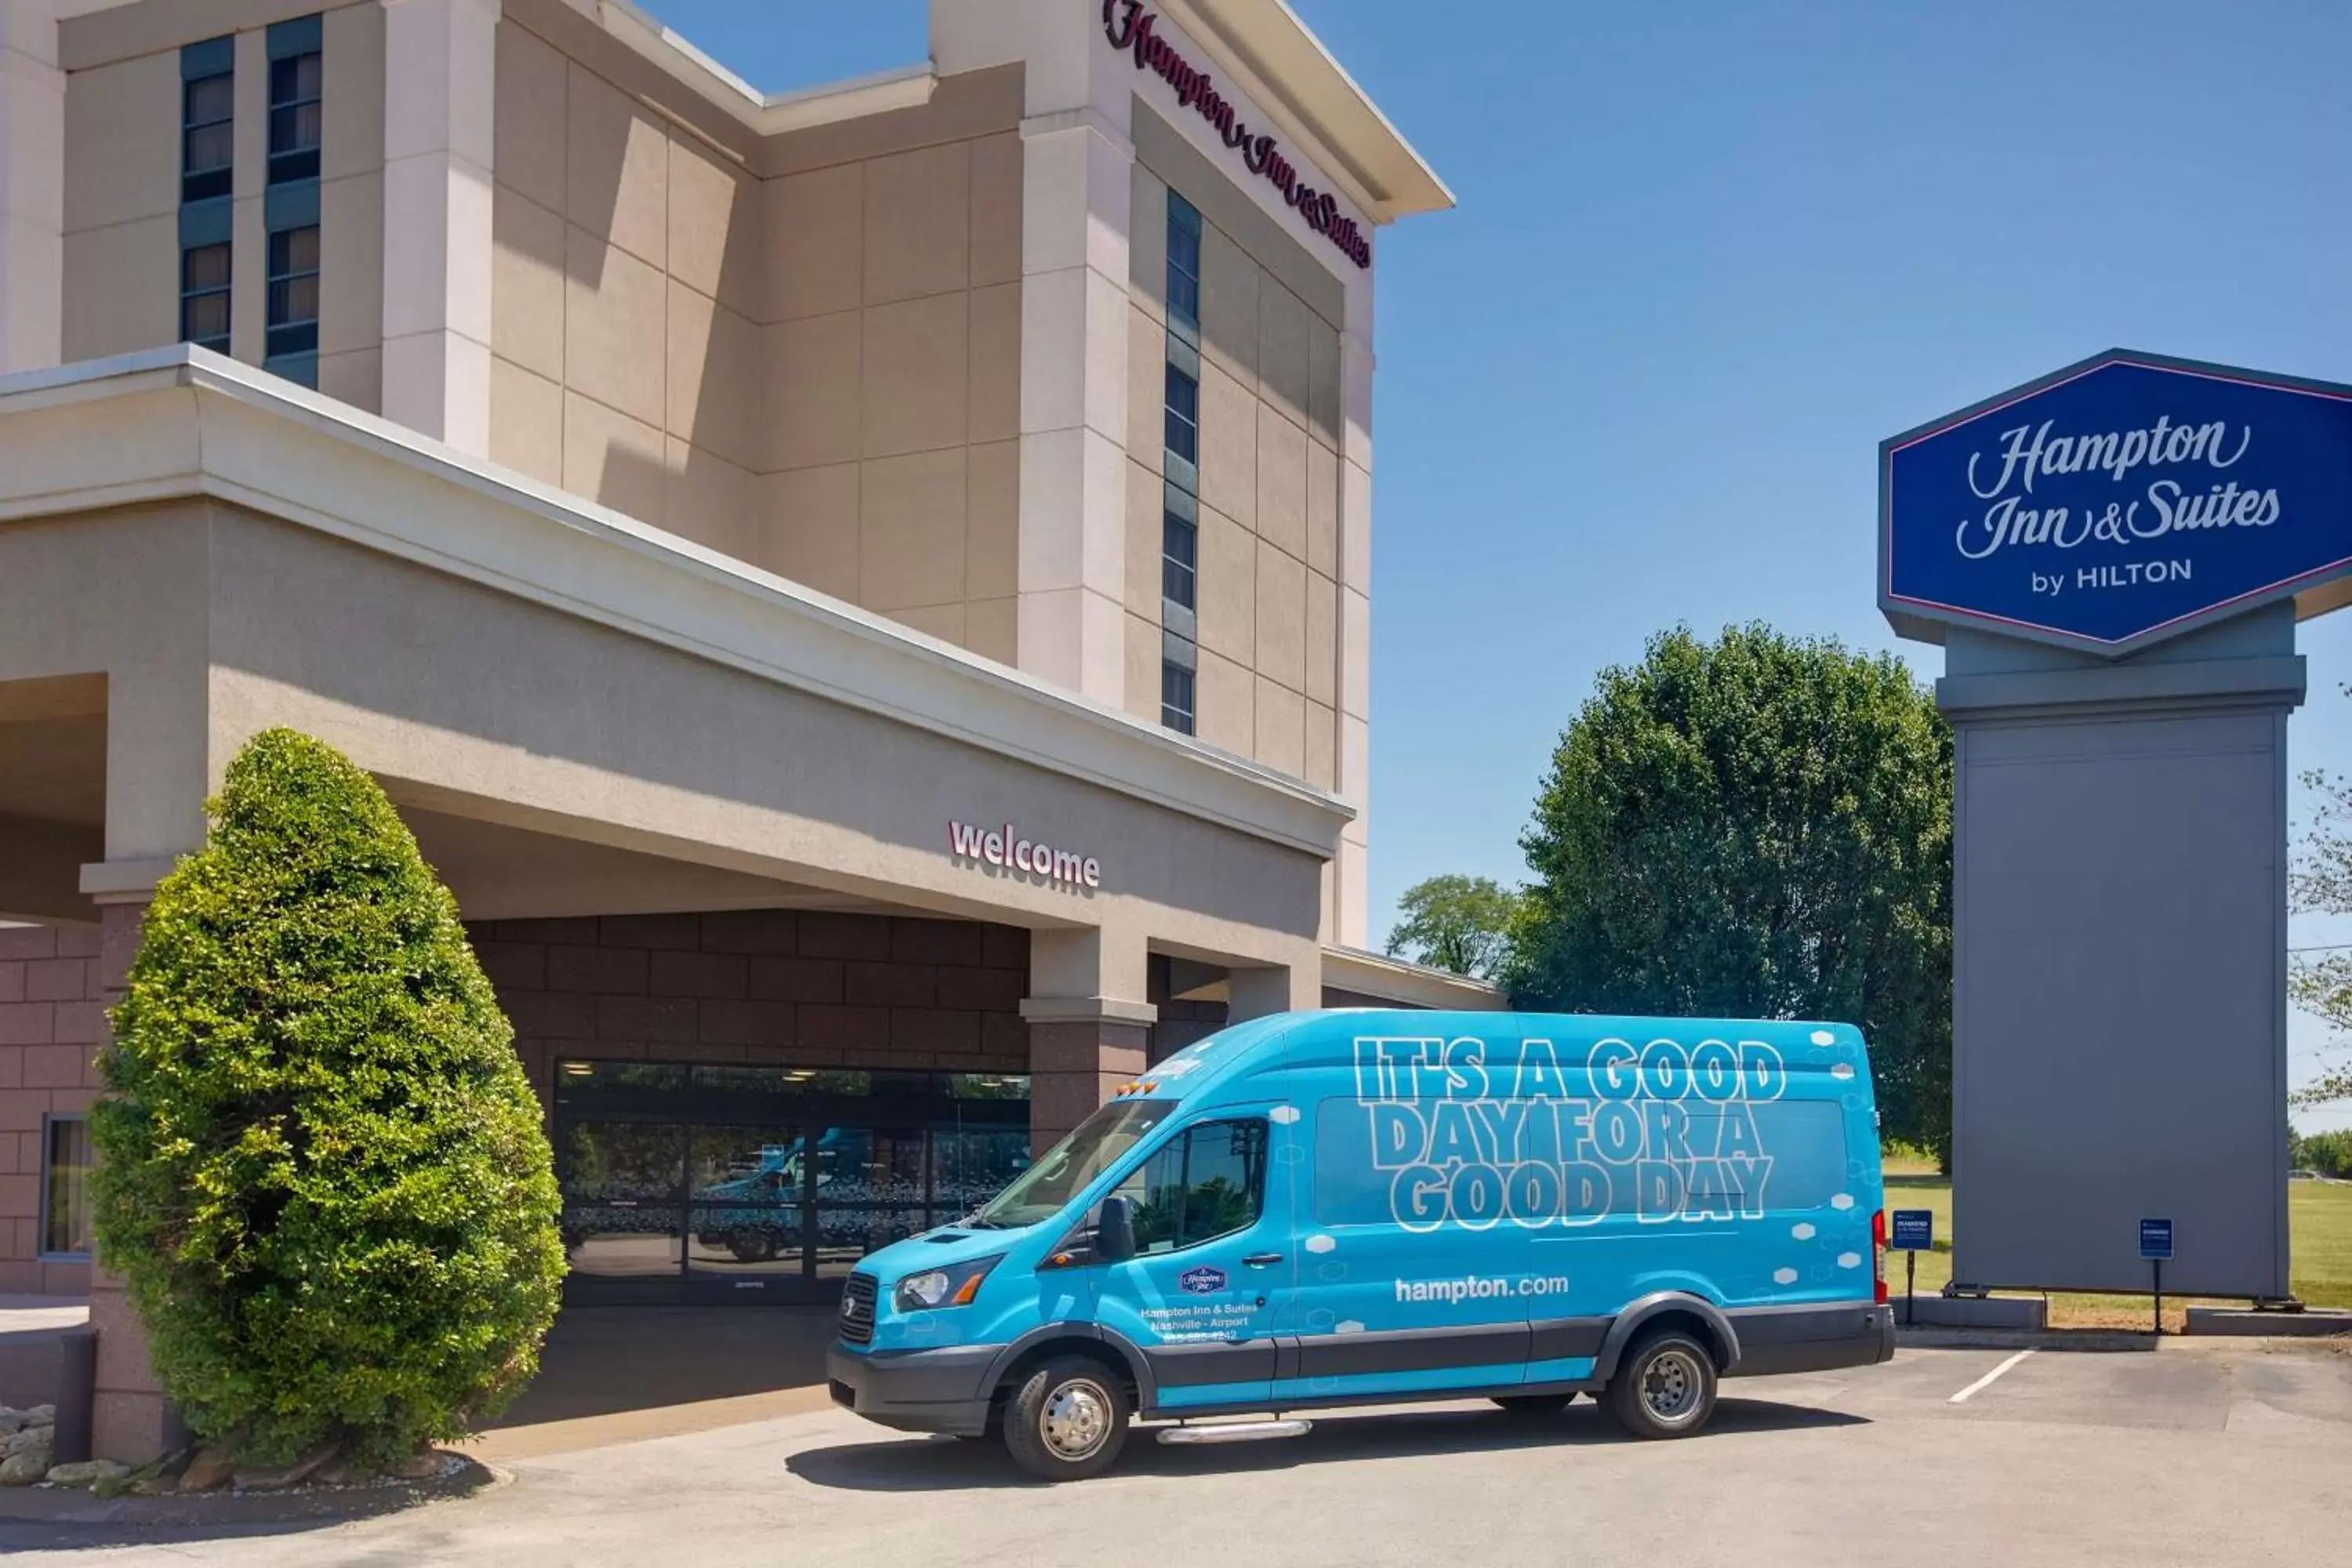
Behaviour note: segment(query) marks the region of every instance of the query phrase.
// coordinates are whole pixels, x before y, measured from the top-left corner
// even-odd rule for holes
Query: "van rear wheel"
[[[1608,1384],[1604,1402],[1617,1420],[1633,1435],[1647,1439],[1685,1436],[1702,1428],[1710,1417],[1717,1397],[1717,1375],[1712,1352],[1693,1335],[1671,1328],[1641,1339],[1626,1354]]]
[[[1115,1462],[1126,1440],[1131,1411],[1122,1383],[1100,1363],[1080,1355],[1052,1359],[1036,1368],[1013,1390],[1003,1413],[1003,1437],[1013,1460],[1026,1472],[1047,1481],[1077,1480],[1101,1473]]]

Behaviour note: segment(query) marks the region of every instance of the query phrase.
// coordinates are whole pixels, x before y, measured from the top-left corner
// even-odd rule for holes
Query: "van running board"
[[[1181,1445],[1236,1443],[1302,1436],[1311,1430],[1312,1422],[1302,1419],[1276,1419],[1273,1420],[1170,1426],[1160,1430],[1157,1440],[1162,1444]]]

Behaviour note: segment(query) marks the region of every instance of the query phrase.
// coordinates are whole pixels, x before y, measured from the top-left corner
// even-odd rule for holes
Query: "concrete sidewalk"
[[[734,1426],[830,1407],[823,1362],[838,1320],[833,1308],[569,1308],[560,1316],[542,1352],[541,1374],[509,1410],[467,1452],[490,1464]]]

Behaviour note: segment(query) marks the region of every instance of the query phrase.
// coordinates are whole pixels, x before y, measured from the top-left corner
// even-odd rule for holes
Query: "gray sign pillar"
[[[2295,605],[2282,601],[2116,659],[1954,626],[1945,630],[1946,668],[1936,700],[1955,728],[1955,1284],[2146,1292],[2151,1277],[2137,1248],[2138,1219],[2172,1218],[2179,1242],[2163,1281],[2167,1292],[2279,1299],[2288,1293],[2284,1128],[2287,717],[2305,697],[2305,662],[2294,651]]]

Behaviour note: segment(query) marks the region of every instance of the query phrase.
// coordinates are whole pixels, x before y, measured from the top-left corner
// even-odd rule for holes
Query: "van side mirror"
[[[1096,1226],[1094,1251],[1097,1259],[1108,1262],[1122,1262],[1136,1257],[1137,1246],[1132,1210],[1129,1199],[1113,1194],[1102,1200]]]

